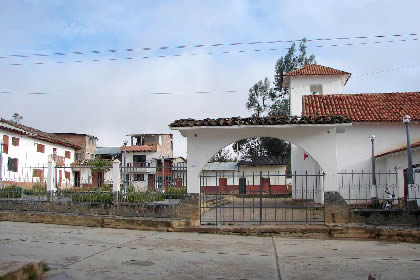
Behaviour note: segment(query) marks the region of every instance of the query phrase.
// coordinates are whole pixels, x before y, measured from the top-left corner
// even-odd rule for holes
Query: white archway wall
[[[183,136],[187,137],[188,175],[188,192],[193,193],[200,193],[199,177],[201,170],[213,155],[226,146],[239,140],[254,137],[269,137],[278,138],[293,143],[308,152],[319,164],[326,174],[324,188],[325,191],[336,191],[336,125],[288,125],[286,126],[262,126],[250,127],[246,126],[240,127],[214,127],[178,128]]]

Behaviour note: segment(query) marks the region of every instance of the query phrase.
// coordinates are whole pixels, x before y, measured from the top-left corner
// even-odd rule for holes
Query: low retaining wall
[[[325,192],[324,195],[325,217],[325,223],[350,223],[350,208],[342,197],[338,192]]]
[[[352,209],[341,196],[338,192],[325,192],[324,196],[325,208],[325,223],[349,223],[375,225],[401,225],[420,226],[420,209],[402,209],[394,210],[372,209],[367,208],[359,209]]]
[[[97,203],[61,201],[34,201],[18,199],[0,199],[0,210],[5,210],[22,212],[51,213],[98,216],[142,217],[145,218],[158,218],[179,219],[200,220],[200,215],[199,194],[189,194],[180,199],[171,199],[163,201],[146,203],[127,203],[109,204]]]
[[[392,210],[370,209],[353,209],[349,212],[351,213],[350,218],[350,223],[359,223],[377,225],[403,225],[420,226],[420,210]]]

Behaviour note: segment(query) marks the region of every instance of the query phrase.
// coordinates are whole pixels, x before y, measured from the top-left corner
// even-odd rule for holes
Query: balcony
[[[65,166],[65,157],[51,154],[49,156],[49,160],[55,160],[56,164],[56,166]]]
[[[130,173],[146,173],[155,172],[153,171],[157,168],[154,166],[152,166],[151,162],[128,162],[126,166],[126,171]]]

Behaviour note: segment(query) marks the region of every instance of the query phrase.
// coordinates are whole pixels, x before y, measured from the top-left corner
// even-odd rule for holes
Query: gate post
[[[112,164],[113,166],[112,170],[112,174],[113,190],[112,188],[113,196],[113,201],[114,203],[118,203],[118,196],[120,189],[120,179],[121,181],[120,174],[120,161],[117,159],[115,159]]]
[[[50,160],[48,161],[47,178],[47,197],[48,201],[51,201],[53,199],[54,191],[56,190],[55,185],[55,164],[56,164],[54,160]]]

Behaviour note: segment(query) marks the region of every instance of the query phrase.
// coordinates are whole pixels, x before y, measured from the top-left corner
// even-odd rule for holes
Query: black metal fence
[[[167,192],[171,189],[187,188],[187,164],[184,162],[179,162],[175,163],[167,162],[170,164],[159,164],[162,162],[158,161],[156,162],[135,162],[122,165],[120,169],[123,187],[131,187],[137,190],[149,191],[150,192],[156,191]]]
[[[420,169],[415,169],[414,178],[414,184],[408,185],[405,178],[398,178],[396,171],[380,171],[375,173],[375,178],[376,184],[373,184],[373,177],[371,172],[365,171],[345,171],[337,173],[337,177],[340,194],[351,208],[366,208],[387,209],[416,208],[420,205]]]
[[[49,192],[42,190],[36,191],[29,189],[23,189],[19,187],[12,188],[6,188],[0,189],[0,200],[42,202],[47,201],[60,203],[63,202],[84,203],[91,204],[109,204],[113,203],[132,204],[139,204],[160,201],[179,199],[186,197],[186,189],[182,188],[175,190],[171,190],[168,192],[152,192],[130,191],[126,191],[112,192],[112,190],[103,189],[99,189],[92,191],[84,191],[77,188],[64,190],[59,190],[55,192]]]
[[[324,174],[293,173],[292,178],[287,178],[285,172],[267,171],[257,171],[234,171],[230,172],[210,171],[203,171],[200,178],[200,219],[202,225],[210,225],[244,223],[249,224],[298,223],[324,223],[324,208],[321,204],[324,178]],[[296,187],[292,190],[292,181]]]

